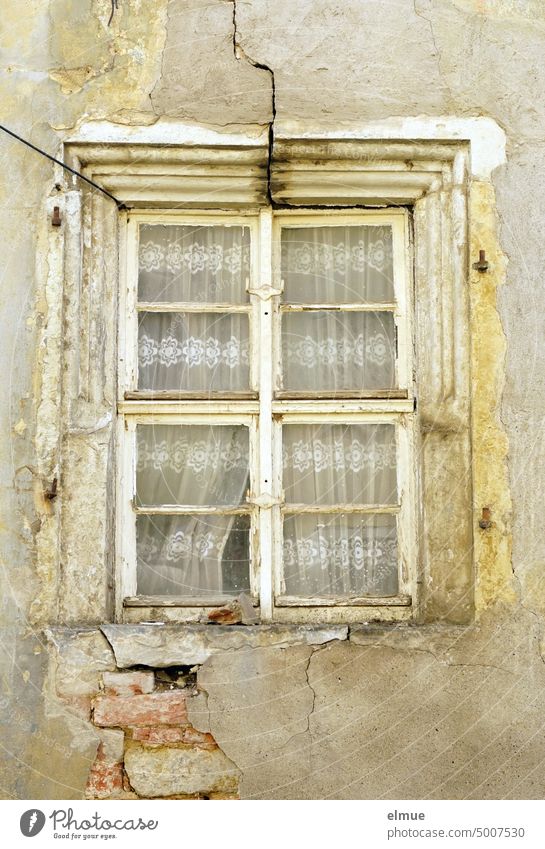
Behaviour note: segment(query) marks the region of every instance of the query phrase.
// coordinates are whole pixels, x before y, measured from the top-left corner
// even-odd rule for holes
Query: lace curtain
[[[377,311],[332,311],[318,310],[284,313],[282,323],[283,389],[297,391],[329,391],[390,389],[395,386],[395,333],[393,313],[379,309],[379,304],[393,303],[392,232],[390,227],[360,226],[283,228],[281,240],[282,273],[285,289],[282,301],[288,304],[324,305],[329,304],[377,304]]]
[[[137,585],[139,594],[152,595],[204,596],[238,592],[249,587],[249,517],[244,515],[227,516],[210,513],[197,515],[138,515],[137,520]],[[248,431],[242,426],[138,426],[137,501],[141,506],[186,505],[218,507],[242,504],[249,484]],[[163,312],[139,310],[138,387],[145,390],[232,391],[249,388],[249,332],[248,315],[217,312]],[[142,225],[139,234],[139,265],[138,298],[139,304],[244,304],[249,300],[245,284],[250,272],[250,229],[237,226]]]
[[[397,593],[397,552],[395,516],[385,514],[327,513],[327,505],[396,505],[397,497],[395,427],[389,424],[322,424],[292,424],[283,427],[283,479],[286,503],[293,505],[315,505],[323,508],[323,512],[312,514],[297,512],[285,517],[283,532],[283,563],[286,594],[296,596],[389,596]]]
[[[392,596],[398,590],[396,517],[388,514],[327,513],[327,505],[392,505],[397,503],[395,434],[393,425],[323,425],[285,425],[283,429],[283,479],[286,503],[324,506],[324,513],[287,513],[283,527],[283,567],[286,594],[296,596]],[[387,389],[395,386],[395,332],[393,314],[379,307],[394,302],[392,232],[390,227],[359,226],[285,228],[282,232],[281,251],[285,303],[295,305],[341,305],[341,310],[328,311],[318,309],[284,313],[282,329],[283,388],[307,392]],[[375,311],[343,311],[342,304],[356,304],[378,305]]]
[[[139,314],[139,390],[235,391],[249,388],[249,329],[248,316],[244,314],[177,312],[148,312],[141,310]],[[243,304],[247,302],[246,281],[250,272],[250,228],[219,226],[144,225],[140,229],[139,266],[139,303]]]
[[[136,505],[143,508],[166,505],[182,505],[219,507],[243,504],[249,484],[249,453],[248,430],[243,426],[159,425],[137,425]],[[137,586],[139,594],[150,595],[204,596],[239,592],[249,588],[249,517],[244,515],[229,516],[210,514],[190,515],[137,515]]]
[[[346,424],[284,425],[283,484],[288,504],[321,505],[324,513],[286,513],[283,530],[283,564],[286,593],[298,596],[394,595],[397,591],[396,515],[326,512],[329,505],[397,505],[395,434],[393,425]],[[282,275],[285,282],[284,305],[341,305],[341,310],[310,309],[283,313],[281,334],[283,389],[311,392],[387,389],[395,386],[395,331],[392,311],[385,308],[394,301],[391,228],[371,226],[283,227],[281,239]],[[143,225],[140,229],[139,266],[139,389],[152,390],[235,391],[249,387],[249,315],[221,312],[146,311],[145,304],[247,304],[246,280],[250,272],[250,229],[234,226]],[[146,595],[204,596],[239,592],[249,587],[249,516],[226,516],[211,512],[203,515],[143,514],[137,515],[138,593]],[[137,502],[142,508],[172,504],[217,507],[243,504],[249,484],[248,430],[242,426],[138,425]],[[367,304],[367,310],[342,310],[342,304]],[[272,356],[268,350],[255,355]]]

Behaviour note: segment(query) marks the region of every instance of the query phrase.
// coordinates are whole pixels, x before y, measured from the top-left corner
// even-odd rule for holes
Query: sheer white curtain
[[[377,304],[375,311],[318,310],[284,313],[282,331],[283,389],[296,391],[328,391],[389,389],[395,385],[394,353],[395,333],[393,313],[380,309],[380,304],[392,303],[394,299],[392,260],[392,233],[389,227],[348,226],[340,227],[283,228],[281,237],[282,275],[285,285],[283,300],[286,304],[310,305]]]
[[[249,316],[242,314],[184,312],[170,313],[140,311],[139,319],[139,388],[145,390],[233,391],[249,388]],[[248,298],[245,286],[250,266],[250,237],[248,228],[219,226],[144,225],[140,229],[138,302],[159,304],[178,303],[235,305],[245,303]]]
[[[149,595],[205,596],[239,592],[249,587],[249,516],[210,514],[188,516],[150,514],[137,516],[137,593]],[[162,505],[235,506],[243,502],[249,483],[248,430],[241,426],[210,426],[138,425],[137,502],[143,508]],[[217,312],[165,312],[139,311],[138,389],[207,392],[247,389],[249,385],[249,334],[248,315],[223,313],[220,308]],[[164,305],[177,303],[231,305],[247,303],[246,280],[250,271],[250,229],[238,226],[147,225],[140,227],[138,298],[140,304]]]
[[[234,506],[243,503],[249,483],[248,446],[248,429],[242,426],[166,425],[138,425],[136,496],[137,504],[143,508],[163,505]],[[145,595],[205,596],[209,594],[233,593],[248,588],[248,549],[249,517],[243,516],[211,515],[141,515],[137,516],[138,592]]]
[[[283,552],[284,574],[287,595],[345,596],[350,595],[388,596],[397,593],[397,553],[395,516],[381,514],[327,513],[327,505],[396,505],[397,499],[395,431],[393,425],[341,424],[296,424],[283,427],[283,477],[286,502],[290,504],[316,505],[325,509],[319,514],[294,513],[285,518]]]
[[[287,503],[324,506],[323,514],[293,513],[285,515],[283,531],[283,563],[286,594],[297,596],[392,596],[398,588],[396,517],[388,514],[327,513],[327,505],[396,505],[397,501],[395,429],[393,425],[344,424],[292,425],[283,427],[283,483]],[[310,392],[389,389],[395,386],[395,334],[393,314],[380,307],[394,302],[391,228],[370,226],[325,227],[285,228],[282,232],[282,274],[285,285],[283,299],[286,304],[341,305],[341,309],[332,311],[318,309],[284,313],[282,331],[283,389]],[[376,311],[343,311],[342,304],[376,304]]]

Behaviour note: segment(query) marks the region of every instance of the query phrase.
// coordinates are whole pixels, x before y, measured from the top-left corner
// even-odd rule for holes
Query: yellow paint
[[[478,258],[479,250],[485,250],[490,267],[488,272],[480,273],[471,267],[470,280],[472,376],[473,484],[474,497],[476,589],[475,598],[477,613],[498,602],[515,602],[517,597],[512,569],[512,505],[509,489],[507,464],[508,442],[500,420],[500,408],[504,379],[506,342],[496,305],[496,288],[506,282],[506,259],[499,244],[494,189],[488,182],[473,182],[470,191],[470,255],[472,264]],[[490,507],[492,525],[488,530],[481,530],[478,525],[483,507]]]
[[[61,94],[71,94],[80,91],[87,81],[98,75],[90,65],[78,68],[53,70],[49,72],[50,78],[61,85]]]

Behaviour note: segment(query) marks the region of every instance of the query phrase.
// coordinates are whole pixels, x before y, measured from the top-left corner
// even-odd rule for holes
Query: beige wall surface
[[[207,644],[190,664],[178,653],[153,656],[156,683],[131,683],[143,705],[170,704],[176,718],[158,722],[183,731],[142,731],[139,717],[113,721],[119,703],[105,703],[103,675],[143,664],[124,643],[97,622],[83,621],[63,630],[71,598],[57,599],[55,501],[44,498],[50,470],[43,457],[53,455],[61,435],[42,426],[61,406],[61,317],[53,309],[49,213],[60,175],[46,159],[0,131],[2,255],[0,317],[2,396],[0,407],[0,554],[2,570],[1,712],[2,718],[0,795],[6,798],[81,798],[88,795],[146,796],[237,795],[254,798],[541,798],[545,795],[544,748],[545,525],[540,497],[545,476],[545,291],[543,287],[545,190],[542,162],[545,152],[545,5],[539,0],[171,0],[3,0],[0,43],[2,123],[54,156],[63,156],[63,144],[96,121],[127,131],[179,122],[224,133],[288,130],[329,133],[358,124],[404,119],[491,119],[505,136],[506,157],[471,188],[471,260],[483,244],[495,269],[491,278],[471,281],[473,460],[476,517],[485,503],[492,508],[493,533],[483,537],[476,524],[475,620],[466,627],[421,626],[404,631],[384,625],[289,637],[273,633],[254,642],[242,639],[225,653]],[[165,701],[159,669],[199,663],[197,681],[183,680],[184,696]],[[99,444],[80,457],[83,478],[104,460]],[[193,778],[154,787],[154,768],[161,774],[161,757],[168,772]],[[229,775],[220,787],[205,778],[217,768]],[[125,698],[120,683],[109,685],[114,698]],[[133,729],[119,742],[117,725]],[[93,517],[81,515],[83,535]],[[68,450],[77,453],[77,433]]]

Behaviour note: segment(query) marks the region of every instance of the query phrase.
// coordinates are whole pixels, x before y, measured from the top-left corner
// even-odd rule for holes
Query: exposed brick
[[[198,731],[191,726],[188,726],[184,731],[183,743],[190,744],[209,749],[217,747],[217,744],[214,738],[211,734]]]
[[[86,798],[95,799],[106,799],[123,791],[123,768],[121,763],[112,763],[105,754],[102,742],[98,748],[96,758],[91,768],[85,791]]]
[[[162,727],[143,727],[131,729],[132,735],[132,740],[140,742],[144,742],[150,745],[160,745],[178,743],[188,744],[197,746],[201,748],[212,749],[218,747],[211,734],[199,732],[191,726],[182,727],[164,726]]]
[[[188,723],[185,694],[181,692],[167,691],[126,697],[98,696],[94,701],[94,709],[93,720],[96,725],[108,727],[121,727],[167,725],[183,725]]]
[[[184,740],[184,728],[172,726],[165,726],[161,727],[143,727],[131,729],[132,735],[132,739],[135,741],[158,745],[177,743],[182,743]]]
[[[139,672],[105,672],[103,676],[105,691],[106,695],[128,696],[152,693],[155,687],[154,673],[150,671],[143,671]]]

